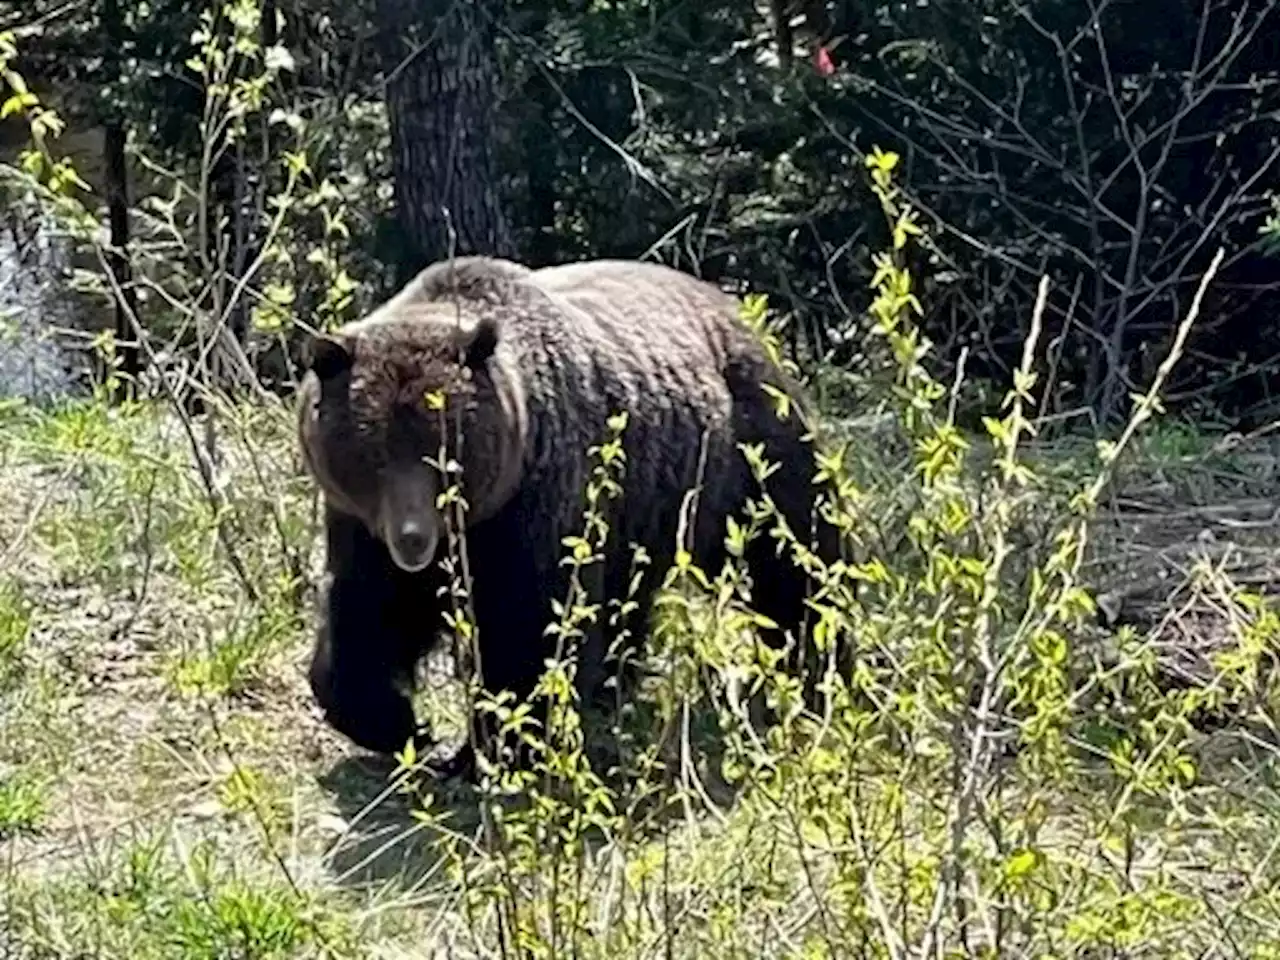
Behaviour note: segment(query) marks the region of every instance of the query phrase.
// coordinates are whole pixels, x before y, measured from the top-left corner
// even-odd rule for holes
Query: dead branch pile
[[[1280,592],[1280,438],[1261,437],[1246,441],[1231,437],[1201,456],[1160,459],[1142,458],[1140,465],[1118,478],[1111,501],[1102,507],[1091,531],[1091,552],[1085,575],[1098,600],[1102,621],[1106,626],[1130,625],[1145,634],[1158,659],[1161,673],[1177,679],[1203,681],[1213,672],[1208,659],[1214,652],[1239,644],[1245,614],[1236,600],[1242,590],[1272,598]]]

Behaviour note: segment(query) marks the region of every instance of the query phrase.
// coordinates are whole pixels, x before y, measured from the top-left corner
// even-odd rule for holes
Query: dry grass
[[[1086,573],[1097,592],[1104,623],[1111,627],[1127,624],[1146,635],[1164,671],[1177,682],[1204,681],[1213,673],[1208,657],[1234,643],[1238,634],[1237,607],[1231,600],[1239,588],[1275,596],[1280,580],[1280,438],[1266,434],[1249,440],[1235,436],[1198,441],[1180,434],[1158,435],[1147,442],[1141,458],[1122,475],[1120,484],[1092,527],[1093,554]]]

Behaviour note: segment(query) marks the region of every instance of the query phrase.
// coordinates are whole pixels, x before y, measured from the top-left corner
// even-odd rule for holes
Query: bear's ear
[[[499,325],[495,318],[489,315],[482,315],[477,321],[464,348],[464,364],[474,370],[481,369],[493,355],[499,340]]]
[[[327,334],[319,334],[311,340],[306,366],[322,380],[327,380],[337,376],[351,367],[354,358],[348,344],[341,339]]]

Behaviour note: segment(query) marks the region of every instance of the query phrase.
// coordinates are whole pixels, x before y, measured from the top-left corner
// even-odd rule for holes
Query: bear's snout
[[[435,503],[439,484],[433,469],[419,459],[398,463],[381,474],[377,532],[387,547],[396,566],[407,573],[416,573],[426,568],[434,558],[443,524],[443,520]]]
[[[434,556],[437,539],[434,531],[418,520],[413,518],[402,521],[390,534],[388,546],[397,565],[407,572],[417,572],[429,565]]]

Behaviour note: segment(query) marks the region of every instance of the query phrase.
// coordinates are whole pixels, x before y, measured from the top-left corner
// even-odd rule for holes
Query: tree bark
[[[530,229],[525,244],[525,262],[534,268],[552,265],[556,261],[558,250],[556,229],[557,207],[556,175],[557,171],[557,146],[554,139],[555,92],[545,77],[538,75],[531,78],[526,93],[536,111],[535,115],[523,124],[523,160],[527,182],[528,204],[526,227]]]
[[[495,170],[492,117],[497,97],[498,76],[494,16],[501,4],[493,0],[378,0],[381,51],[387,78],[386,91],[398,218],[408,244],[397,269],[403,281],[428,263],[454,255],[481,254],[514,257],[517,249],[503,208]]]
[[[104,190],[107,207],[110,238],[106,259],[119,294],[113,297],[115,304],[114,328],[125,396],[132,395],[135,381],[141,371],[138,335],[133,322],[138,316],[128,248],[130,240],[128,177],[126,152],[127,134],[119,106],[113,103],[104,122]],[[103,0],[102,25],[106,61],[110,65],[112,80],[117,83],[121,80],[118,54],[124,42],[124,28],[118,0]]]
[[[790,70],[794,61],[794,34],[791,24],[791,3],[787,0],[770,0],[770,9],[780,65],[784,71]]]

